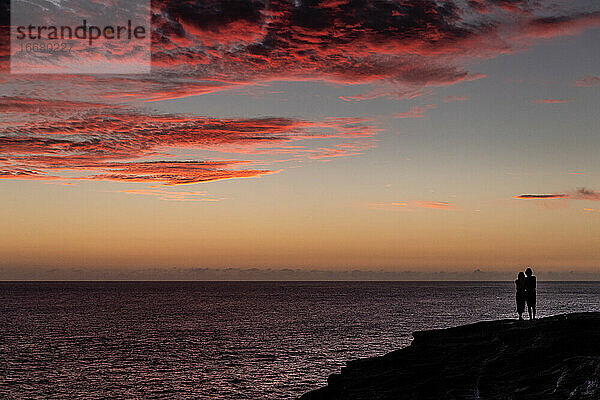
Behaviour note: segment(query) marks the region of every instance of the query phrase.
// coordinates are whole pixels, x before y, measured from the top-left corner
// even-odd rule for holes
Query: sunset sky
[[[329,270],[444,271],[511,271],[529,263],[539,270],[600,273],[600,112],[600,4],[596,1],[459,0],[317,1],[152,1],[152,73],[114,75],[10,74],[9,7],[2,1],[0,54],[0,208],[3,234],[0,243],[0,279],[30,268],[124,270],[182,268],[289,268]],[[129,62],[116,53],[112,62]]]

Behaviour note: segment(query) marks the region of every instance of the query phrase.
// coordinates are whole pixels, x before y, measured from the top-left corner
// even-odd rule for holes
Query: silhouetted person
[[[528,267],[525,271],[526,279],[525,277],[526,294],[526,298],[528,309],[529,319],[535,319],[536,313],[536,278],[533,274],[532,269]]]
[[[519,316],[519,320],[523,320],[522,314],[524,313],[525,309],[525,304],[527,299],[526,290],[526,280],[524,272],[519,272],[517,280],[515,280],[516,288],[516,295],[517,311]]]

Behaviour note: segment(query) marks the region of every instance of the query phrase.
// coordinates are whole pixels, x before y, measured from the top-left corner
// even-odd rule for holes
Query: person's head
[[[522,271],[518,273],[518,279],[521,280],[525,278],[525,275]]]
[[[529,276],[528,277],[532,276],[533,272],[531,268],[528,267],[525,271],[525,275]]]

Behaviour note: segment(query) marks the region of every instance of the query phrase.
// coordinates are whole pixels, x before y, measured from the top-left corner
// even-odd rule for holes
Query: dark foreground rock
[[[600,313],[581,313],[554,316],[532,321],[502,320],[477,323],[453,328],[418,332],[413,333],[414,340],[410,346],[379,357],[351,361],[341,372],[330,376],[326,387],[304,394],[301,400],[463,399],[531,399],[556,400],[579,399],[600,400]]]

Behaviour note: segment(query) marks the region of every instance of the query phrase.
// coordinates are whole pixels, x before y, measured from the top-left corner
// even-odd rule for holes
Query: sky
[[[10,70],[9,5],[3,0],[0,41],[0,218],[4,232],[0,241],[0,279],[134,278],[139,279],[202,278],[197,269],[230,271],[218,278],[249,277],[241,270],[255,268],[265,277],[343,276],[411,278],[499,277],[530,265],[543,276],[600,278],[600,145],[598,104],[600,99],[600,6],[594,1],[459,0],[317,1],[152,1],[152,73],[143,74],[20,74]],[[107,56],[112,63],[130,63],[132,58],[116,52]],[[52,6],[69,8],[62,1]]]

